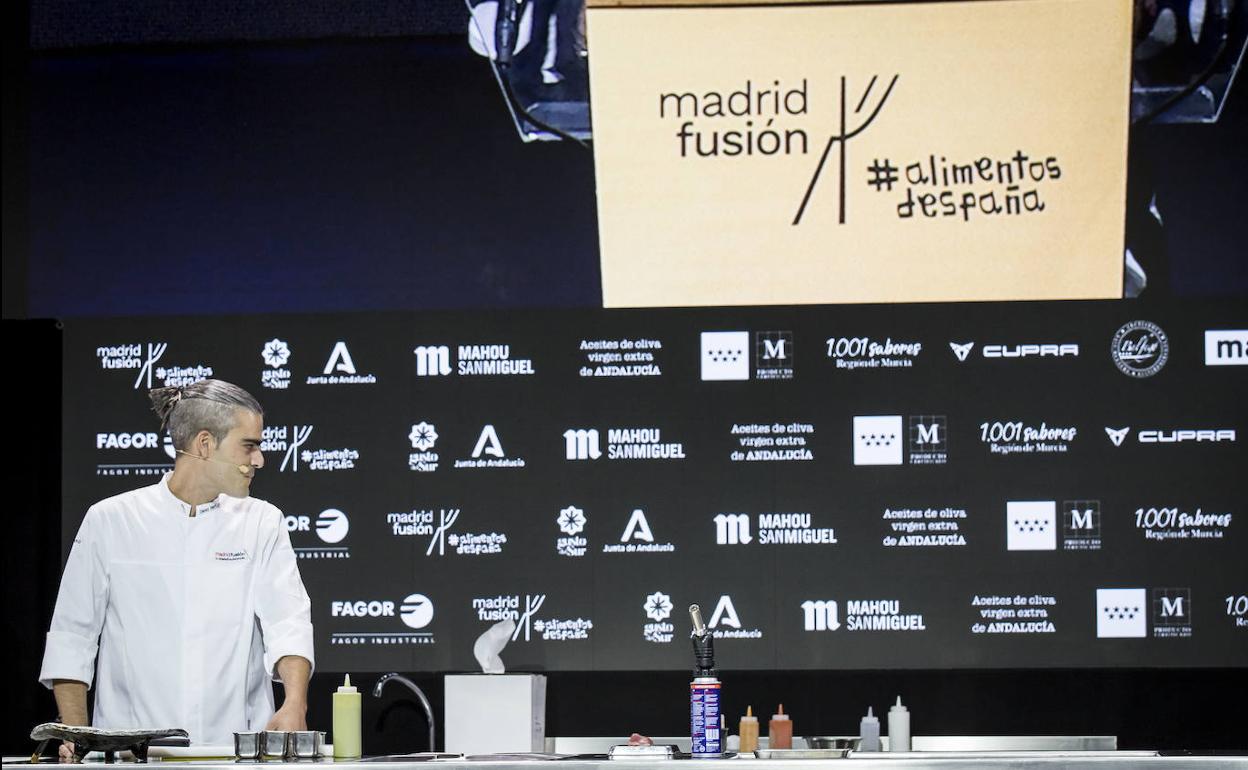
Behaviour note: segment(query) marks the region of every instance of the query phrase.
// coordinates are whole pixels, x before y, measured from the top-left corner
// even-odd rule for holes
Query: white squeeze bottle
[[[349,674],[347,674],[342,685],[332,695],[332,734],[333,754],[334,758],[358,758],[362,756],[361,737],[361,696],[356,687],[351,685]]]
[[[888,712],[888,726],[889,752],[911,752],[910,714],[898,695],[896,703]]]
[[[867,715],[863,717],[860,723],[860,741],[859,750],[865,752],[876,752],[880,751],[880,727],[879,720],[873,714],[872,707],[869,707]]]

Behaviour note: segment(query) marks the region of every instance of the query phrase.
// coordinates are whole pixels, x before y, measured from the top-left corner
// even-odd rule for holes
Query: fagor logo
[[[836,600],[806,600],[800,604],[803,614],[804,631],[837,631],[841,626],[839,619],[839,608]]]
[[[345,540],[350,530],[348,515],[339,509],[326,508],[314,520],[308,515],[284,515],[284,526],[288,533],[306,533],[314,530],[317,538],[327,546],[310,547],[295,544],[293,550],[298,559],[306,560],[349,559],[351,556],[349,547],[338,545]]]
[[[1208,330],[1204,332],[1205,356],[1205,362],[1206,366],[1248,365],[1248,330]]]
[[[316,534],[324,542],[328,544],[336,544],[342,541],[347,535],[349,531],[349,520],[345,513],[337,509],[327,509],[318,516],[316,523]]]
[[[562,434],[565,441],[565,459],[570,460],[579,460],[598,459],[601,455],[598,429],[568,429]]]
[[[432,601],[425,595],[417,593],[406,596],[400,608],[400,618],[404,624],[413,629],[418,629],[426,627],[433,620],[434,608]]]
[[[396,616],[396,603],[388,600],[361,600],[357,601],[331,601],[331,617],[375,618]],[[433,603],[426,595],[415,593],[404,598],[398,605],[398,616],[405,625],[413,629],[425,628],[432,620],[434,611]]]
[[[155,476],[162,475],[172,467],[172,463],[167,461],[177,459],[170,439],[167,433],[163,438],[155,432],[142,431],[142,432],[97,433],[95,439],[96,448],[104,458],[111,460],[125,459],[127,462],[101,462],[96,464],[96,476]],[[129,452],[133,450],[139,450],[143,453],[138,455],[131,454],[123,459],[115,454],[118,450]],[[164,458],[150,450],[163,449]],[[160,461],[152,461],[154,454]],[[145,462],[136,462],[136,460],[148,460]]]
[[[451,374],[449,347],[445,345],[441,346],[418,346],[413,350],[416,360],[417,376],[446,376]]]
[[[151,449],[158,448],[161,444],[158,434],[151,432],[136,432],[134,433],[97,433],[96,442],[96,449]]]

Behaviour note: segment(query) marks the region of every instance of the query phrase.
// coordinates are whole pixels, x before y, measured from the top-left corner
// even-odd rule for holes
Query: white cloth
[[[293,654],[314,662],[310,606],[280,510],[261,499],[221,496],[190,514],[191,507],[170,492],[167,473],[160,483],[103,500],[89,508],[68,558],[46,644],[40,680],[49,689],[56,678],[91,683],[98,650],[98,668],[93,725],[103,728],[185,728],[196,744],[229,744],[235,731],[262,730],[275,710],[271,682],[279,658]]]

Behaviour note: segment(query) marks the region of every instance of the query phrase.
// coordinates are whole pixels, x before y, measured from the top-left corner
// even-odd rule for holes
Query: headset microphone
[[[179,449],[177,453],[205,461],[211,461],[232,466],[242,475],[247,476],[251,475],[252,466],[240,464],[236,465],[223,460],[219,460],[215,458],[202,457]]]

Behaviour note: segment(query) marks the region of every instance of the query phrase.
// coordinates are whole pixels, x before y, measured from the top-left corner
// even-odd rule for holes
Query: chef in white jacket
[[[152,403],[178,454],[174,468],[159,483],[100,501],[89,508],[70,552],[46,643],[40,681],[53,690],[63,723],[87,725],[86,692],[95,683],[94,726],[101,728],[186,728],[195,744],[232,744],[232,732],[252,730],[306,730],[306,693],[314,658],[310,605],[280,512],[275,506],[249,496],[250,483],[264,462],[261,452],[262,409],[253,397],[237,386],[208,379],[186,387],[151,390]],[[281,681],[284,693],[282,707],[275,712],[271,681]],[[61,747],[62,759],[71,755],[72,747]]]

